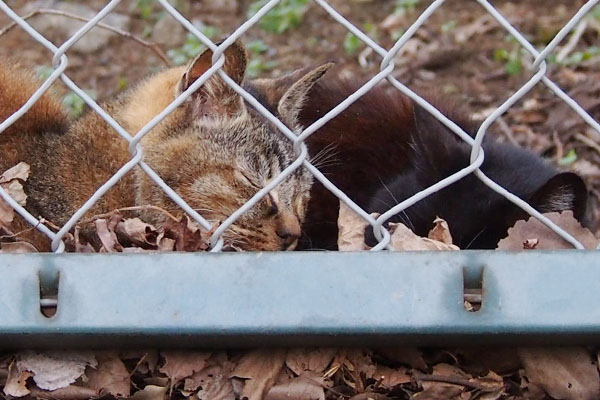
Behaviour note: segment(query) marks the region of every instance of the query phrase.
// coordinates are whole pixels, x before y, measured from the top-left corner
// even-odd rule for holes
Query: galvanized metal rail
[[[380,253],[292,253],[161,254],[61,255],[15,254],[0,255],[0,348],[133,346],[230,347],[297,345],[349,345],[426,344],[430,345],[510,343],[600,343],[600,270],[595,251],[537,251],[514,253],[482,251],[455,252]],[[476,312],[466,311],[464,304],[465,287],[476,287],[482,284],[482,308]],[[49,319],[40,312],[40,300],[55,290],[58,282],[57,314]]]

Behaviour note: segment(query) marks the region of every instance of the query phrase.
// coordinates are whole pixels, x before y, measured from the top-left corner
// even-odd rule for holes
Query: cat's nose
[[[283,212],[279,214],[276,227],[276,233],[281,240],[282,244],[282,250],[293,250],[296,246],[298,239],[301,234],[301,230],[300,223],[298,219],[293,213],[289,212]]]

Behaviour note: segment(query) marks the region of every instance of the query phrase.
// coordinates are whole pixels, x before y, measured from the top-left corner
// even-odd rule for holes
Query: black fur
[[[401,201],[469,165],[470,147],[427,112],[397,91],[387,91],[380,85],[365,95],[349,108],[310,137],[308,143],[310,154],[314,156],[327,147],[336,144],[330,163],[320,169],[333,183],[369,212],[384,212]],[[419,235],[426,236],[437,215],[447,220],[455,242],[460,248],[494,248],[514,222],[526,216],[523,211],[483,184],[478,178],[472,174],[416,204],[390,220],[404,223]],[[543,212],[571,209],[580,221],[585,212],[587,191],[581,178],[571,173],[561,173],[538,156],[523,149],[487,140],[483,144],[485,159],[482,170],[487,176]],[[337,238],[337,217],[339,200],[316,181],[313,188],[304,227],[305,234],[301,249],[335,249]],[[308,126],[342,101],[357,88],[352,85],[326,76],[312,91],[300,118],[304,126]],[[471,135],[477,128],[454,107],[437,107]]]

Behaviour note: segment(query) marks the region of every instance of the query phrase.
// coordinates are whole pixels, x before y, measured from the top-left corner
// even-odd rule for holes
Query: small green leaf
[[[404,12],[410,12],[414,11],[416,7],[420,2],[420,0],[397,0],[396,3],[395,13]]]
[[[127,77],[121,76],[119,79],[118,85],[118,89],[119,91],[123,91],[127,86],[127,81],[128,83]]]
[[[494,56],[493,56],[495,61],[504,61],[508,60],[509,56],[509,54],[507,50],[503,49],[498,49],[494,51]]]
[[[349,32],[346,36],[344,42],[343,41],[343,46],[347,54],[353,54],[357,52],[363,45],[362,41],[356,36],[353,34]]]
[[[391,39],[395,41],[396,41],[406,32],[402,29],[400,29],[393,31],[391,34]]]
[[[452,20],[445,23],[441,26],[441,30],[443,33],[447,33],[452,31],[456,28],[457,24],[458,23],[454,20]]]
[[[167,50],[167,55],[175,65],[183,65],[191,59],[196,57],[204,51],[206,47],[197,37],[190,33],[186,36],[186,40],[180,48]],[[212,39],[218,36],[219,32],[217,28],[210,26],[202,26],[198,29],[210,39]]]
[[[253,58],[249,63],[247,67],[246,73],[249,78],[255,78],[259,76],[264,72],[274,68],[279,64],[275,61],[265,61],[259,58]]]
[[[51,67],[46,65],[41,65],[37,67],[36,68],[36,73],[40,80],[47,80],[55,70]]]
[[[74,92],[71,92],[63,97],[63,105],[67,110],[72,117],[75,118],[79,117],[83,112],[85,110],[86,104],[84,100]],[[92,91],[85,91],[88,95],[94,99],[96,98],[96,93]]]
[[[509,75],[516,75],[521,73],[522,69],[522,63],[519,57],[511,57],[507,62],[505,66],[506,70]]]
[[[261,54],[267,51],[268,51],[269,47],[261,40],[253,40],[246,45],[246,47],[250,53],[257,54]]]
[[[591,14],[594,18],[600,20],[600,5],[597,5],[592,9]]]
[[[561,166],[567,166],[573,164],[576,160],[577,162],[578,157],[575,150],[573,149],[572,149],[567,153],[568,154],[559,160],[558,159],[558,164]]]
[[[261,28],[272,33],[281,34],[291,28],[295,28],[302,23],[304,15],[308,8],[309,0],[283,0],[260,19],[259,25]],[[261,8],[267,4],[268,0],[259,0],[253,2],[250,6],[247,13],[248,17],[254,16]]]

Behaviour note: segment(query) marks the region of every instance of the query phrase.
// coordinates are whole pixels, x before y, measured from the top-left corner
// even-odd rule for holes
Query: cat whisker
[[[414,233],[415,231],[415,227],[410,218],[406,212],[406,210],[402,210],[401,213],[403,214],[396,214],[406,226],[410,228]],[[400,203],[388,186],[378,174],[378,179],[385,189],[387,193],[391,196],[394,201],[396,205]],[[389,204],[385,204],[387,207],[392,208]],[[382,200],[378,199],[379,200],[383,203],[384,203]]]
[[[486,227],[485,226],[482,230],[477,233],[465,248],[465,249],[469,249],[471,246],[475,241],[486,229]]]
[[[339,153],[337,150],[338,143],[331,143],[326,146],[313,157],[311,159],[311,164],[316,168],[321,168],[331,166],[336,164],[341,164],[341,161],[335,158]]]

